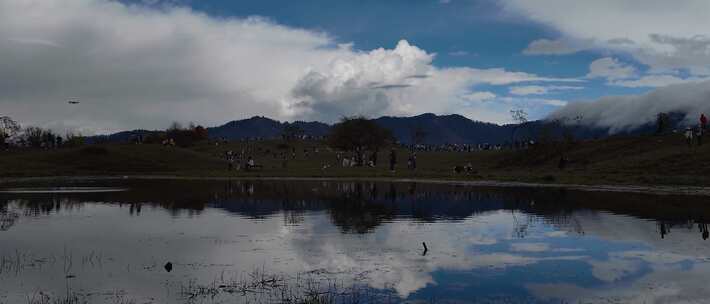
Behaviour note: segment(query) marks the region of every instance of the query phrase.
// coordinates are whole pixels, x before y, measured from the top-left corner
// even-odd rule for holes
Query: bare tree
[[[510,111],[512,119],[516,124],[513,128],[511,132],[511,144],[514,148],[515,144],[515,134],[517,130],[525,125],[528,121],[528,113],[522,109],[515,109]]]
[[[21,128],[20,124],[8,116],[0,116],[0,146],[4,147],[8,138],[16,136],[20,132]]]

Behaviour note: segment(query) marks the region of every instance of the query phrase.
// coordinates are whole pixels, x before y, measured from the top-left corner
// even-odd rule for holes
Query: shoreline
[[[138,180],[212,180],[216,181],[239,180],[280,181],[338,181],[342,182],[353,181],[361,181],[408,183],[448,184],[474,187],[529,188],[553,188],[595,192],[639,193],[643,194],[664,195],[710,196],[710,187],[675,185],[620,185],[586,184],[544,183],[487,180],[465,180],[425,178],[365,177],[280,177],[276,176],[268,177],[225,177],[161,175],[124,175],[122,176],[55,176],[33,177],[8,177],[0,178],[0,186],[10,183],[29,184],[36,182],[60,182]]]

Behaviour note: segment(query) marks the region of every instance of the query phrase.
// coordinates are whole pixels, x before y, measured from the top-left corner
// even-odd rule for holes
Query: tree
[[[43,129],[39,127],[31,126],[24,129],[22,133],[22,141],[30,147],[35,148],[51,148],[55,146],[56,135],[52,131],[48,129]]]
[[[362,150],[364,149],[376,151],[387,145],[394,141],[394,139],[390,131],[380,126],[372,120],[367,119],[363,117],[344,117],[341,121],[332,127],[328,138],[328,142],[331,147],[348,151]]]
[[[0,116],[0,146],[5,146],[7,139],[13,137],[17,135],[21,129],[20,124],[15,121],[8,116]]]
[[[518,128],[523,127],[528,121],[528,114],[522,109],[516,109],[510,111],[513,120],[516,124],[513,128],[511,132],[511,145],[515,146],[515,134]]]
[[[656,131],[656,135],[660,135],[666,132],[670,125],[670,118],[668,114],[663,112],[659,113],[658,112],[656,124],[657,128]]]

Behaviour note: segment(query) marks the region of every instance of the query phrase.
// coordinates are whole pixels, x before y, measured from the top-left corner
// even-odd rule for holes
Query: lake
[[[0,303],[148,303],[581,303],[700,303],[710,299],[710,247],[707,224],[710,214],[707,197],[663,196],[541,188],[504,188],[400,182],[286,181],[150,181],[118,180],[74,182],[48,186],[4,185],[0,191]]]

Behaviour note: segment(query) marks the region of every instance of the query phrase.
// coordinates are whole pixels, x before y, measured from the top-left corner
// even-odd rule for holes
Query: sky
[[[174,121],[212,126],[257,115],[286,121],[301,120],[334,122],[345,116],[406,116],[426,113],[463,115],[471,119],[497,123],[511,123],[511,109],[525,109],[530,119],[582,117],[582,123],[621,130],[651,121],[659,111],[684,111],[691,122],[700,112],[710,112],[710,0],[608,0],[586,1],[546,0],[291,1],[173,0],[4,0],[0,2],[0,115],[9,115],[23,124],[87,134],[106,133],[135,128],[162,129]]]

